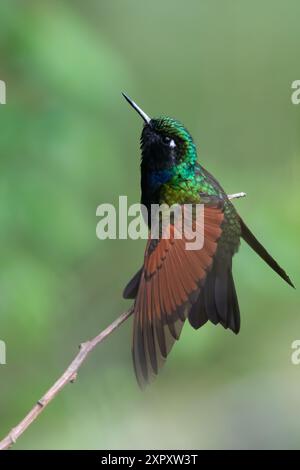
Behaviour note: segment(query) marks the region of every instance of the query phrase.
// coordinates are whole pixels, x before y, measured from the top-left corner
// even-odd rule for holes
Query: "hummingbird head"
[[[123,93],[125,98],[144,120],[144,125],[141,136],[142,164],[142,168],[148,172],[154,174],[156,182],[165,183],[174,176],[185,179],[194,172],[194,168],[197,158],[196,147],[190,134],[184,126],[178,121],[169,117],[151,118],[128,97]]]

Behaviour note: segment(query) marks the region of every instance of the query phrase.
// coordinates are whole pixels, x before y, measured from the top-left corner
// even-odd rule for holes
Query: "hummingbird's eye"
[[[164,144],[168,145],[169,147],[174,148],[176,147],[176,145],[175,141],[168,136],[164,136],[163,139]]]

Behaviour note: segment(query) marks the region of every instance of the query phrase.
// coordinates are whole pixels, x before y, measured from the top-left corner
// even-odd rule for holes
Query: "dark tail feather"
[[[291,286],[295,288],[295,287],[288,275],[286,273],[266,250],[249,229],[241,218],[239,217],[241,229],[241,236],[248,244],[267,264],[283,279]]]
[[[229,277],[228,300],[228,319],[229,321],[228,326],[231,330],[237,334],[240,330],[240,315],[238,301],[234,283],[234,282],[231,270],[229,273]]]
[[[190,324],[194,329],[198,329],[204,325],[208,320],[204,304],[204,297],[202,293],[200,293],[198,298],[197,300],[192,306],[188,316]]]
[[[214,324],[220,323],[224,328],[228,328],[237,334],[240,329],[240,315],[237,297],[231,270],[231,263],[227,262],[223,263],[216,260],[215,264],[207,276],[205,284],[201,290],[197,300],[192,306],[188,316],[190,324],[193,328],[198,329],[209,320]]]
[[[135,299],[137,294],[140,281],[140,279],[142,272],[142,267],[133,277],[129,282],[125,288],[123,292],[123,298],[126,299]]]

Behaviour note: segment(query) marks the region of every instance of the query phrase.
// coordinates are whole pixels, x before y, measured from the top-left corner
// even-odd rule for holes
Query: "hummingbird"
[[[132,353],[135,373],[138,383],[142,388],[154,378],[164,363],[175,341],[179,339],[182,328],[187,319],[194,329],[198,329],[209,321],[215,325],[219,324],[237,334],[240,330],[240,311],[232,271],[232,259],[239,248],[241,238],[283,279],[291,286],[295,287],[290,278],[252,233],[238,213],[219,182],[198,162],[196,146],[188,130],[177,120],[170,117],[150,118],[132,99],[122,92],[125,99],[144,121],[141,137],[141,202],[150,214],[152,204],[180,205],[189,204],[204,204],[203,245],[200,250],[186,250],[184,240],[175,238],[171,218],[170,222],[170,237],[153,239],[149,236],[145,251],[143,264],[124,289],[123,294],[124,299],[134,299],[133,312],[133,330]],[[151,219],[148,215],[147,222],[151,230]]]

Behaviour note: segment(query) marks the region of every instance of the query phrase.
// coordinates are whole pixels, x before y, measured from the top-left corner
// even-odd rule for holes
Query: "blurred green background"
[[[298,1],[194,0],[183,2],[172,0],[144,2],[136,0],[91,1],[7,1],[0,4],[0,78],[7,83],[7,105],[0,107],[0,241],[1,259],[0,282],[0,338],[7,343],[7,366],[0,366],[0,433],[2,438],[22,417],[64,369],[82,341],[95,335],[130,305],[120,297],[123,287],[142,261],[144,241],[101,241],[96,238],[96,207],[103,202],[118,202],[118,195],[128,195],[130,203],[139,201],[139,138],[142,123],[120,95],[123,89],[151,115],[167,114],[184,121],[198,145],[200,161],[222,182],[228,192],[247,191],[247,198],[235,203],[251,228],[299,286],[300,106],[291,105],[291,81],[300,79],[299,50],[300,33],[299,26],[300,5]],[[187,324],[158,379],[143,394],[137,387],[131,363],[131,319],[95,351],[81,370],[76,385],[69,385],[20,439],[14,449],[65,448],[182,448],[300,448],[300,366],[291,365],[292,341],[300,338],[300,296],[274,274],[244,243],[233,263],[242,316],[242,328],[239,336],[209,324],[196,332]]]

